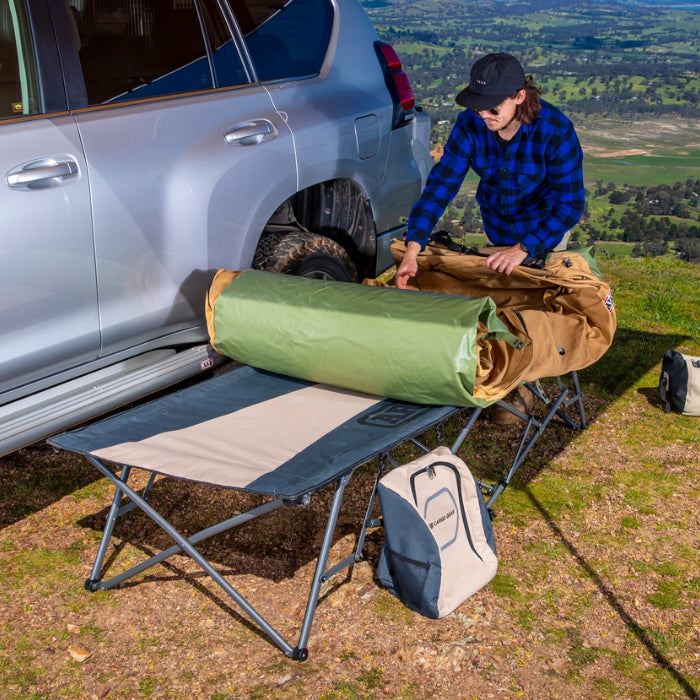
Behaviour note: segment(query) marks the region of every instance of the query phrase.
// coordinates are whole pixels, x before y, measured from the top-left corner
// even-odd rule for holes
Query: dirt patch
[[[698,560],[682,572],[687,581],[673,590],[676,602],[660,600],[680,551],[698,551],[697,456],[690,444],[675,443],[671,452],[654,448],[643,458],[615,436],[622,418],[606,413],[604,401],[585,399],[593,425],[580,436],[559,427],[532,452],[512,486],[499,498],[494,526],[500,562],[498,577],[448,617],[431,621],[409,610],[373,580],[383,535],[379,529],[370,532],[361,561],[325,584],[310,636],[307,662],[288,660],[190,560],[179,555],[112,591],[91,593],[84,589],[112,495],[105,480],[89,483],[5,527],[0,533],[0,564],[3,570],[0,658],[4,674],[4,698],[28,698],[488,698],[697,697],[700,657],[697,605]],[[286,637],[296,642],[331,494],[322,491],[307,508],[287,508],[198,545],[226,579],[255,604]],[[162,478],[154,490],[152,503],[186,534],[257,504],[253,496]],[[171,543],[142,513],[132,512],[119,524],[106,561],[117,570]],[[373,481],[371,469],[354,475],[331,551],[331,562],[351,554]],[[484,418],[462,455],[480,477],[503,465],[500,452],[517,439],[517,430],[494,425]],[[29,450],[34,467],[84,479],[82,462],[37,446]],[[647,492],[635,477],[652,463],[678,469],[657,492]],[[628,410],[639,421],[649,409],[647,398],[637,393]]]
[[[642,155],[643,156],[652,156],[651,152],[647,150],[641,149],[614,150],[612,151],[601,147],[591,146],[584,146],[583,149],[585,153],[599,157],[619,158]]]

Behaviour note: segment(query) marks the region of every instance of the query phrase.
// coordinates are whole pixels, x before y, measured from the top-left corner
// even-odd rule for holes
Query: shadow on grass
[[[546,508],[528,488],[526,490],[528,497],[554,535],[561,541],[587,576],[594,584],[607,602],[625,624],[630,633],[634,635],[645,648],[661,669],[668,673],[679,686],[688,698],[696,699],[700,698],[698,691],[679,670],[675,668],[669,658],[662,653],[647,630],[635,620],[633,616],[625,609],[613,591],[586,559],[568,539]]]
[[[66,453],[57,453],[49,446],[43,443],[37,443],[0,458],[0,491],[2,495],[0,502],[0,530],[34,513],[42,510],[65,496],[74,492],[101,478],[92,465],[79,456]]]
[[[595,385],[604,389],[614,399],[638,382],[640,378],[656,365],[661,363],[664,354],[667,349],[675,348],[691,339],[687,336],[676,334],[657,334],[628,329],[618,328],[613,343],[602,359],[593,365],[579,372],[581,380],[584,384]]]
[[[222,574],[228,576],[250,574],[277,583],[295,576],[298,570],[318,557],[335,489],[331,485],[311,495],[311,501],[306,507],[296,506],[282,507],[245,522],[234,528],[198,542],[197,548],[210,562],[222,567]],[[268,497],[165,477],[156,481],[148,502],[176,530],[186,538],[237,515],[247,512],[272,499]],[[118,518],[115,524],[110,550],[125,542],[139,549],[148,556],[169,548],[173,543],[172,538],[142,511],[134,509]],[[377,470],[368,467],[357,470],[346,489],[334,539],[340,539],[360,531]],[[105,508],[99,512],[78,521],[78,525],[101,532],[105,525],[109,509]],[[109,577],[119,554],[115,548],[107,559],[103,568]],[[124,585],[138,585],[142,578],[138,577],[132,582]]]
[[[677,334],[656,334],[626,329],[619,329],[612,345],[603,358],[593,365],[580,371],[579,376],[587,420],[589,425],[622,395],[633,386],[654,367],[660,364],[666,349],[679,347],[690,338]],[[477,423],[476,430],[468,438],[460,453],[469,466],[478,464],[479,476],[487,481],[497,481],[502,471],[515,454],[522,436],[522,423],[515,426],[500,426],[485,420]],[[533,478],[576,437],[577,431],[569,428],[555,418],[547,427],[518,471],[511,485],[516,488],[522,488]],[[658,377],[654,376],[650,385],[637,389],[652,406],[658,407],[659,411],[664,410],[658,394]],[[569,409],[570,416],[575,419],[575,410]],[[540,409],[540,417],[545,413]],[[485,412],[487,418],[490,409]]]

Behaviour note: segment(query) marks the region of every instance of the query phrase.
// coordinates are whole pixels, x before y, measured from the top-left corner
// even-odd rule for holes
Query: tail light
[[[409,80],[403,69],[401,61],[392,45],[386,42],[376,41],[375,48],[383,69],[385,80],[394,104],[393,128],[405,125],[411,121],[415,104],[415,97]]]

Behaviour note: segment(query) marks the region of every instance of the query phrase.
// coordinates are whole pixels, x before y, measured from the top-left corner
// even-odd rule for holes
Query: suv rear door
[[[76,365],[96,358],[99,345],[98,313],[89,189],[86,165],[76,125],[66,111],[65,96],[60,74],[57,49],[45,6],[33,0],[0,0],[0,174],[0,208],[2,215],[0,255],[0,330],[0,392],[41,377],[48,377],[68,364]]]
[[[216,0],[67,0],[79,39],[79,75],[68,75],[69,82],[85,83],[84,95],[73,112],[86,154],[91,188],[103,355],[181,331],[187,340],[204,340],[203,311],[205,292],[216,268],[250,266],[258,233],[279,203],[296,191],[296,168],[291,133],[263,88],[253,83]],[[64,0],[52,0],[56,12]]]

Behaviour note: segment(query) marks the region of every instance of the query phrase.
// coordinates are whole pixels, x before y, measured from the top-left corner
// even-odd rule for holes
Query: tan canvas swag
[[[418,257],[419,271],[404,293],[392,288],[393,295],[362,294],[362,285],[312,285],[312,281],[274,276],[260,277],[258,290],[238,283],[255,271],[240,273],[221,269],[214,279],[207,298],[206,314],[211,342],[218,351],[254,366],[350,389],[417,402],[450,405],[486,405],[503,398],[521,382],[557,376],[585,368],[598,360],[610,348],[616,328],[616,315],[609,286],[592,269],[584,256],[572,251],[552,253],[541,270],[518,265],[509,277],[486,267],[484,256],[458,253],[430,244]],[[451,337],[460,311],[454,303],[459,296],[469,297],[469,304],[489,302],[470,318],[471,329],[464,334],[465,344],[453,340],[442,353],[439,339]],[[395,241],[391,249],[397,264],[404,257],[404,243]],[[390,287],[394,284],[365,279],[364,287]],[[434,299],[415,299],[415,291],[435,292]],[[420,373],[404,371],[414,361],[423,368]]]
[[[453,252],[437,245],[428,245],[418,256],[419,272],[409,283],[409,288],[424,291],[493,298],[498,310],[498,316],[512,332],[520,337],[526,336],[531,351],[522,353],[504,343],[491,343],[487,349],[492,356],[480,358],[480,374],[477,378],[474,395],[487,400],[499,393],[502,385],[512,385],[514,380],[533,381],[540,378],[560,375],[587,367],[600,359],[612,343],[616,327],[616,315],[610,287],[600,279],[583,256],[573,251],[552,252],[542,270],[518,265],[508,277],[485,266],[486,256]],[[391,251],[397,264],[404,258],[404,242],[394,241]]]

